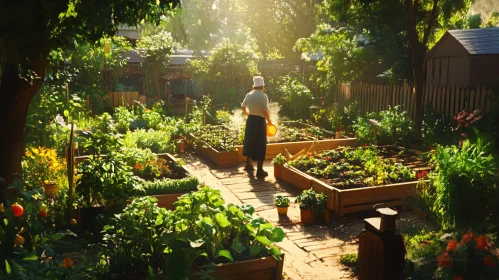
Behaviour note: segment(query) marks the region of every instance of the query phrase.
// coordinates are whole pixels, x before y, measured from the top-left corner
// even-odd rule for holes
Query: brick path
[[[289,196],[292,202],[299,194],[299,190],[288,185],[277,182],[273,176],[273,167],[268,160],[263,167],[268,171],[270,176],[265,179],[249,178],[247,173],[243,169],[243,163],[236,167],[225,169],[214,169],[210,163],[191,155],[184,155],[187,168],[205,184],[221,191],[226,202],[237,204],[251,204],[256,210],[257,215],[283,228],[287,235],[284,241],[279,244],[282,250],[286,253],[285,257],[284,272],[289,279],[353,279],[350,272],[344,270],[339,263],[339,258],[341,254],[357,252],[357,239],[355,235],[360,232],[363,227],[362,218],[356,217],[341,218],[326,226],[304,226],[300,224],[299,209],[297,204],[292,203],[288,211],[288,216],[280,219],[272,199],[276,195]]]

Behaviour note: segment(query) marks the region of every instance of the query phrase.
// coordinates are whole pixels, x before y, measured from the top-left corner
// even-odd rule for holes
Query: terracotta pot
[[[306,224],[313,224],[315,223],[315,219],[314,214],[312,210],[304,209],[300,209],[300,211],[301,223]]]
[[[342,137],[342,136],[341,132],[336,132],[335,137],[335,139],[341,139]]]
[[[278,215],[287,215],[288,209],[288,207],[282,207],[276,206],[277,208]]]
[[[43,186],[44,190],[44,194],[49,198],[56,198],[60,192],[60,188],[57,184],[53,182],[48,182],[50,183],[44,183]]]

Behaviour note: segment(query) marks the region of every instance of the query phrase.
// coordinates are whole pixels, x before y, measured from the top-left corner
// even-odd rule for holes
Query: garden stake
[[[74,138],[74,125],[75,124],[71,123],[71,130],[70,134],[69,147],[67,147],[67,161],[68,183],[68,197],[66,219],[68,225],[70,225],[71,221],[71,217],[73,197],[73,186],[74,164],[74,150],[73,146]]]

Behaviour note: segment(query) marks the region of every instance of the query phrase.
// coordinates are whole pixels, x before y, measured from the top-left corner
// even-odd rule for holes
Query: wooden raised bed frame
[[[241,162],[246,161],[246,157],[242,155],[243,147],[242,145],[236,145],[235,147],[236,151],[218,151],[191,134],[190,136],[195,144],[195,149],[198,154],[211,160],[220,168],[225,168],[234,166]],[[265,160],[270,160],[280,153],[287,149],[291,154],[295,154],[304,149],[309,149],[314,141],[301,141],[297,142],[267,143]],[[318,140],[311,151],[317,151],[335,149],[342,146],[355,146],[356,142],[356,138],[344,138],[340,139],[332,139]],[[302,123],[298,124],[305,126],[310,126],[310,125]]]
[[[282,279],[283,266],[284,262],[284,254],[281,254],[281,260],[279,261],[272,257],[265,257],[257,259],[243,261],[225,264],[220,264],[213,268],[215,270],[209,274],[215,279],[228,280],[251,280],[255,279],[262,280],[278,280]]]
[[[174,193],[170,194],[150,195],[150,197],[155,197],[158,201],[157,203],[158,207],[164,208],[169,210],[173,210],[174,208],[173,203],[177,201],[179,197],[187,193]],[[176,162],[177,160],[174,156],[168,153],[164,153],[162,154],[158,154],[157,153],[158,157],[163,158],[170,161]],[[84,161],[84,160],[88,159],[89,156],[78,156],[80,157],[75,157],[75,165],[76,165]],[[191,173],[186,167],[182,166],[181,167],[186,175],[191,175]],[[130,203],[132,201],[130,200],[126,202]]]
[[[274,164],[275,174],[277,175],[276,179],[282,180],[302,190],[307,190],[311,188],[315,191],[324,193],[328,197],[327,206],[328,209],[334,211],[336,217],[344,216],[344,214],[372,210],[374,205],[382,203],[387,207],[404,205],[407,197],[415,195],[415,188],[420,181],[415,181],[368,187],[357,188],[342,190],[329,185],[291,166],[286,165]]]

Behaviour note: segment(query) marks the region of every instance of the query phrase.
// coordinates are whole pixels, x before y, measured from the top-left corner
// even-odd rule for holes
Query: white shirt
[[[248,115],[253,115],[260,116],[265,118],[264,113],[268,108],[268,98],[266,94],[259,90],[254,90],[248,93],[247,93],[243,101],[241,106],[246,108],[248,111]]]

